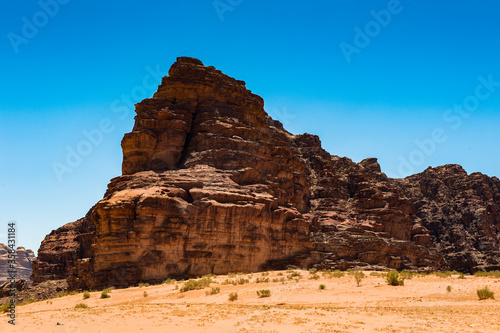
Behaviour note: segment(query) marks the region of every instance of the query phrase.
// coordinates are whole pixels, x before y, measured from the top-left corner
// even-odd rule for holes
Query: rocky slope
[[[31,263],[36,259],[35,255],[33,251],[29,249],[27,250],[23,247],[18,247],[15,252],[16,258],[16,279],[23,279],[31,282],[29,279],[32,273],[32,268]],[[8,272],[9,268],[9,260],[8,256],[9,252],[9,248],[7,245],[0,243],[0,284],[1,284],[9,280],[9,276]]]
[[[292,135],[264,111],[263,100],[246,89],[244,82],[232,78],[194,58],[181,57],[174,63],[153,97],[137,103],[134,129],[123,138],[123,176],[112,179],[104,196],[84,218],[53,231],[42,243],[33,273],[34,282],[66,278],[71,288],[93,288],[112,285],[126,286],[142,281],[160,281],[170,276],[195,276],[211,273],[219,274],[234,271],[254,271],[291,265],[337,268],[455,269],[466,271],[499,268],[500,219],[499,204],[500,193],[499,179],[479,174],[458,173],[455,166],[443,166],[403,179],[390,179],[381,171],[376,159],[367,159],[357,164],[349,159],[331,155],[322,149],[319,137],[310,134]]]

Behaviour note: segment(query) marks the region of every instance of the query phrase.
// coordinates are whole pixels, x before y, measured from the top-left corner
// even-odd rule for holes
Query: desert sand
[[[500,298],[500,278],[469,276],[460,280],[457,275],[439,277],[434,275],[418,276],[405,280],[404,286],[389,286],[383,276],[367,275],[358,287],[353,276],[333,277],[317,273],[318,279],[311,279],[312,274],[304,270],[296,270],[301,276],[291,277],[291,271],[274,271],[263,274],[259,273],[211,277],[215,282],[209,288],[180,292],[183,281],[166,284],[111,290],[110,298],[100,299],[101,291],[92,292],[90,298],[84,300],[82,293],[38,302],[17,307],[16,326],[7,323],[8,318],[4,314],[0,323],[0,332],[64,332],[79,333],[102,332],[176,332],[207,332],[212,333],[237,332],[500,332],[500,303],[495,300],[479,300],[476,293],[477,289],[487,286]],[[241,285],[223,284],[228,278],[230,282],[242,278],[251,281]],[[270,297],[258,298],[256,290],[270,289]],[[220,287],[220,294],[205,295],[213,287]],[[229,293],[238,293],[237,301],[228,301]],[[74,307],[83,302],[89,308],[78,309]],[[270,282],[255,282],[267,278]],[[318,287],[322,284],[326,287],[322,290]]]

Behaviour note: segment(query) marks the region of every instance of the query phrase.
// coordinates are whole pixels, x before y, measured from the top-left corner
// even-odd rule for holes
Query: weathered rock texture
[[[32,273],[32,262],[36,259],[33,251],[29,249],[27,250],[23,247],[18,247],[15,251],[15,263],[16,279],[21,279],[29,281],[31,283],[30,279],[29,279]],[[9,280],[9,248],[7,245],[0,243],[0,284],[1,284]]]
[[[93,288],[112,285],[125,286],[142,281],[160,281],[170,276],[196,276],[208,273],[222,274],[232,271],[254,271],[291,265],[339,268],[357,267],[425,270],[432,269],[459,269],[463,271],[499,268],[500,220],[500,188],[498,179],[479,174],[468,175],[457,166],[443,166],[403,179],[389,179],[381,170],[375,158],[356,163],[347,158],[332,156],[322,149],[319,137],[310,134],[292,135],[264,111],[263,100],[246,89],[244,82],[229,77],[210,66],[205,66],[197,59],[182,57],[174,63],[153,97],[136,104],[135,128],[123,138],[123,175],[111,180],[104,198],[95,205],[84,218],[53,231],[42,243],[32,277],[35,282],[66,278],[71,288]]]

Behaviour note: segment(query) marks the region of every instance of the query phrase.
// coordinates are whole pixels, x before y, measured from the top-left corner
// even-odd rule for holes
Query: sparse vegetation
[[[220,293],[220,288],[218,287],[212,287],[210,291],[206,291],[206,296],[208,296]]]
[[[10,303],[5,303],[7,304],[3,304],[0,308],[0,312],[7,312],[9,311],[9,307]]]
[[[356,270],[353,274],[355,278],[358,288],[359,287],[362,280],[366,275],[360,270]]]
[[[145,291],[144,290],[143,297],[148,297],[148,293]]]
[[[313,279],[316,280],[320,278],[321,277],[317,274],[313,274],[309,279]]]
[[[266,297],[270,297],[271,295],[271,294],[270,290],[266,289],[262,289],[264,290],[260,290],[256,291],[258,297],[261,298]]]
[[[489,277],[500,278],[500,271],[496,270],[498,271],[492,271],[486,272],[478,271],[474,273],[474,276],[485,277]]]
[[[101,294],[100,298],[103,299],[108,298],[110,297],[109,292],[112,291],[108,288],[106,289],[104,289],[101,293]]]
[[[235,292],[233,292],[229,294],[229,301],[234,301],[238,299],[238,294]]]
[[[70,295],[74,295],[78,294],[78,291],[63,291],[65,292],[61,292],[56,296],[58,297],[62,297]]]
[[[459,273],[458,275],[458,279],[465,279],[465,277],[464,273]]]
[[[486,288],[479,289],[477,290],[477,294],[479,298],[479,300],[492,299],[494,300],[494,292],[490,291],[487,286]]]
[[[165,284],[171,284],[177,282],[175,279],[169,278],[165,280],[162,282]]]
[[[205,289],[203,288],[209,287],[210,283],[212,283],[212,279],[206,277],[198,280],[195,280],[191,279],[184,283],[184,285],[180,288],[180,292],[186,292],[192,290]]]
[[[320,290],[323,290],[327,287],[323,284],[320,284],[319,287]]]
[[[297,271],[295,271],[291,270],[293,271],[289,272],[290,274],[286,277],[290,280],[294,279],[295,278],[300,278],[301,273]],[[288,270],[287,271],[288,273]]]
[[[404,270],[400,272],[400,277],[403,279],[412,279],[414,277],[415,273],[408,271]]]
[[[269,282],[269,278],[258,278],[254,281],[257,283],[267,283]]]
[[[75,305],[75,309],[84,309],[88,308],[88,305],[83,303],[78,303],[80,304]]]
[[[452,288],[449,284],[446,289],[448,291],[446,292],[451,292]]]
[[[311,268],[310,270],[309,268],[309,273],[312,275],[316,274],[318,270],[315,268]]]
[[[83,294],[83,299],[87,299],[91,297],[89,296],[91,296],[89,291],[84,291]]]
[[[269,275],[269,272],[265,271],[267,272],[262,272],[261,274],[262,276],[266,276]]]
[[[402,279],[399,278],[399,274],[396,270],[392,270],[387,273],[387,275],[386,280],[389,285],[396,286],[403,286],[404,284],[404,279],[400,278]]]
[[[368,275],[372,276],[379,277],[381,276],[381,273],[380,272],[373,271]]]

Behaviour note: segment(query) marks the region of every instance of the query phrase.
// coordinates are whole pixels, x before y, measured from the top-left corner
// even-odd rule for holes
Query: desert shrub
[[[355,278],[358,288],[359,287],[362,280],[366,275],[361,271],[360,270],[356,270],[353,274]]]
[[[101,294],[100,298],[102,299],[109,298],[110,296],[109,294],[110,290],[108,289],[104,289],[101,293]]]
[[[486,288],[479,289],[477,290],[477,294],[480,300],[489,299],[494,299],[494,293],[487,288],[489,287],[484,287]]]
[[[270,297],[271,295],[271,294],[270,290],[266,289],[262,289],[264,290],[260,290],[256,291],[258,297],[261,298],[266,297]]]
[[[88,305],[83,303],[78,303],[80,304],[75,305],[75,309],[84,309],[88,308]]]
[[[280,272],[276,274],[279,276],[283,276],[283,274],[284,273]]]
[[[283,283],[285,282],[285,278],[283,277],[282,277],[278,280]]]
[[[459,273],[458,275],[458,279],[465,279],[465,277],[464,273]]]
[[[255,282],[258,283],[267,283],[269,282],[269,278],[257,278]]]
[[[391,270],[391,271],[387,273],[386,280],[389,285],[396,286],[400,286],[404,285],[404,279],[400,279],[399,277],[399,273],[395,270]]]
[[[91,297],[89,296],[91,296],[89,291],[84,291],[83,294],[83,299],[87,299]]]
[[[266,276],[269,275],[269,272],[265,271],[267,272],[262,272],[261,274],[262,276]]]
[[[500,278],[500,271],[492,271],[486,272],[478,271],[474,273],[475,276],[490,277]]]
[[[143,297],[148,297],[148,293],[145,291],[144,290]]]
[[[448,291],[446,292],[451,292],[452,288],[449,284],[446,289]]]
[[[320,278],[321,277],[317,274],[313,274],[309,279],[313,279],[316,280]]]
[[[403,279],[412,279],[414,277],[415,273],[408,271],[404,270],[400,272],[400,277]]]
[[[380,277],[381,275],[379,272],[373,271],[368,274],[371,276]]]
[[[236,282],[238,285],[242,285],[246,283],[249,283],[249,279],[246,279],[242,277],[238,279],[237,278]]]
[[[184,285],[180,288],[180,292],[186,292],[192,290],[205,289],[203,288],[209,287],[210,283],[213,281],[209,278],[202,278],[198,280],[195,280],[191,279],[184,283]]]
[[[206,291],[206,296],[215,295],[213,294],[218,294],[220,292],[220,288],[218,287],[212,287],[210,291]]]
[[[323,284],[320,284],[319,287],[320,290],[323,290],[327,287]]]
[[[9,311],[9,307],[10,303],[5,303],[7,304],[3,304],[0,308],[0,312],[7,312]]]
[[[310,270],[309,268],[309,273],[312,275],[316,274],[318,270],[315,268],[311,268]]]
[[[61,292],[56,296],[58,297],[62,297],[70,295],[74,295],[78,294],[78,291],[63,291],[65,292]]]
[[[435,271],[437,272],[433,272],[432,274],[441,278],[447,278],[451,276],[452,274],[452,272],[448,271],[443,272],[439,271]]]
[[[233,292],[229,294],[229,301],[234,301],[238,299],[238,294],[235,292]]]
[[[339,270],[336,270],[332,272],[331,275],[332,277],[339,278],[345,276],[345,272],[343,272]]]
[[[279,281],[278,278],[274,278],[273,277],[272,282],[278,282]]]

